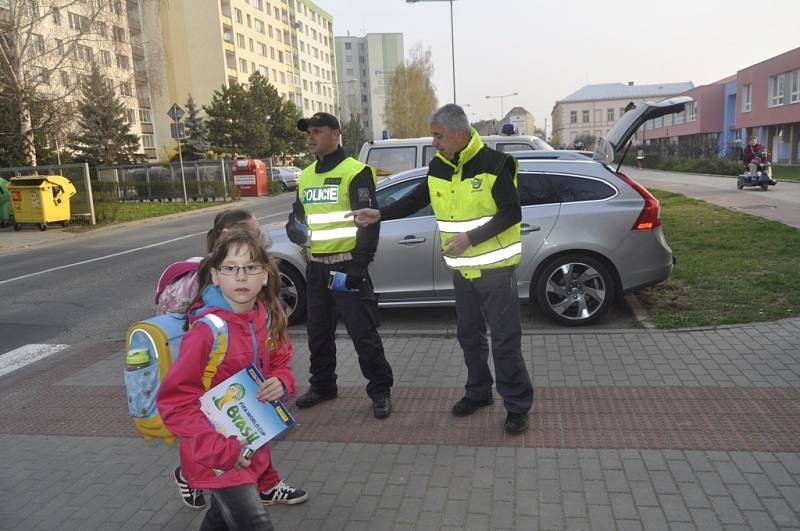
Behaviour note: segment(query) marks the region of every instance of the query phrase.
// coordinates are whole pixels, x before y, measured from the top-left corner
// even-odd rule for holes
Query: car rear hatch
[[[636,104],[634,108],[627,111],[607,134],[599,140],[592,158],[610,166],[614,160],[616,154],[623,150],[628,142],[642,124],[648,120],[653,119],[669,114],[681,112],[687,103],[693,101],[693,97],[685,96],[679,96],[656,102],[643,102]]]

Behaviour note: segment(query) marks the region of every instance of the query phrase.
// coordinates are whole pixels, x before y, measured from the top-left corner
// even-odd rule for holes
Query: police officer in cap
[[[336,353],[335,334],[338,317],[342,318],[355,347],[362,372],[368,382],[366,390],[373,403],[373,415],[381,420],[391,414],[390,394],[393,383],[393,373],[385,355],[381,339],[377,331],[379,324],[377,301],[368,272],[368,265],[373,260],[379,237],[379,224],[361,228],[344,214],[357,209],[378,207],[375,195],[376,174],[374,169],[347,155],[339,144],[341,131],[338,119],[331,114],[319,112],[298,121],[298,129],[306,133],[309,151],[316,156],[316,161],[303,170],[300,176],[296,199],[286,227],[290,240],[299,245],[307,246],[309,259],[306,272],[308,342],[310,353],[310,389],[296,400],[297,407],[306,408],[337,397]]]

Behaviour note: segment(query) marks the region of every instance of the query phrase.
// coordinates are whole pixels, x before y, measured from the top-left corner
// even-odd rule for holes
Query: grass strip
[[[800,315],[800,283],[798,277],[800,258],[800,231],[787,225],[665,191],[652,190],[662,204],[661,217],[665,236],[677,259],[671,278],[664,284],[637,292],[637,296],[658,328],[692,327],[763,321]]]

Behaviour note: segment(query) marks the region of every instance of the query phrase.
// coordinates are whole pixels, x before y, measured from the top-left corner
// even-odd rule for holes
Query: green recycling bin
[[[11,202],[8,187],[8,181],[0,177],[0,227],[6,227],[10,220],[10,216]]]
[[[11,178],[8,186],[14,215],[15,230],[21,230],[23,224],[36,224],[42,232],[47,229],[47,224],[51,222],[61,222],[64,226],[68,225],[71,216],[69,199],[77,193],[75,186],[65,177],[58,175],[44,175],[42,176],[21,176]]]

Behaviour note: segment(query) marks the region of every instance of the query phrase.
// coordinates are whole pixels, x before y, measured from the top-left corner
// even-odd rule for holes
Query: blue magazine
[[[255,399],[258,389],[264,378],[255,365],[251,364],[213,387],[201,396],[201,409],[220,433],[227,436],[235,435],[240,439],[245,439],[249,443],[242,449],[246,456],[250,454],[295,423],[294,419],[282,403],[278,400],[266,403]]]

